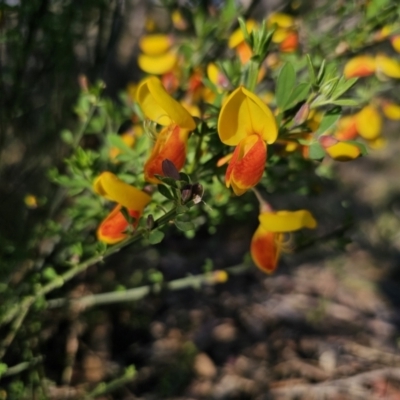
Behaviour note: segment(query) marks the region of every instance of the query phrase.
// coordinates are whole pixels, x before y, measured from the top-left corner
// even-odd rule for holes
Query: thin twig
[[[230,267],[224,270],[209,272],[199,275],[182,278],[163,284],[157,284],[147,285],[131,289],[121,292],[115,292],[96,294],[86,296],[76,299],[59,298],[48,301],[47,306],[50,309],[56,308],[68,305],[82,309],[95,306],[122,302],[135,301],[139,300],[150,294],[159,292],[163,289],[172,290],[179,290],[187,288],[199,288],[203,284],[209,284],[211,285],[225,282],[225,278],[224,273],[235,275],[245,272],[250,266],[242,263],[238,265]]]

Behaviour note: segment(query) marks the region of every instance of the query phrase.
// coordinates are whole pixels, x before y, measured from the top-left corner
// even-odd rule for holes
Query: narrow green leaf
[[[320,84],[324,78],[325,74],[325,70],[326,62],[327,61],[323,60],[320,67],[317,77],[317,84]]]
[[[294,67],[291,63],[287,62],[280,71],[276,84],[276,100],[278,108],[282,110],[289,99],[295,85],[296,79],[296,75]]]
[[[330,101],[329,104],[331,104],[339,106],[356,106],[360,104],[360,102],[354,99],[340,99],[338,100]]]
[[[310,80],[312,85],[316,85],[317,81],[317,80],[315,72],[315,68],[312,62],[311,58],[309,54],[307,54],[306,57],[308,71],[309,77]]]
[[[358,78],[351,78],[347,80],[343,77],[341,77],[337,86],[332,94],[332,98],[335,100],[337,99],[346,92],[357,82]]]
[[[312,159],[316,160],[320,160],[325,157],[325,152],[321,145],[317,142],[315,142],[309,146],[309,157]]]
[[[306,99],[310,91],[311,87],[312,86],[308,83],[300,83],[292,92],[287,102],[282,110],[283,111],[289,109],[293,107],[300,102]]]
[[[340,107],[336,107],[331,110],[330,110],[324,115],[320,125],[316,132],[315,133],[316,137],[326,132],[334,126],[341,116],[341,109]]]
[[[175,198],[173,194],[171,192],[166,186],[162,184],[158,184],[157,187],[158,191],[165,197],[170,200],[174,200]]]
[[[150,232],[148,239],[150,244],[154,245],[160,243],[163,239],[165,235],[162,231],[156,230],[154,230]]]
[[[190,221],[184,222],[186,221],[181,221],[175,220],[174,223],[176,227],[180,230],[185,231],[193,230],[195,229],[195,225]]]
[[[115,134],[111,134],[107,136],[107,138],[108,142],[111,146],[116,147],[121,150],[132,155],[133,157],[135,154],[135,152],[128,146],[126,144],[122,139],[121,136]]]

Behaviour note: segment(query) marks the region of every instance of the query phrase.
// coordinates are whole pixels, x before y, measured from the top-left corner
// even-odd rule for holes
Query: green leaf
[[[135,152],[128,146],[126,144],[119,135],[115,134],[111,134],[107,136],[107,139],[110,145],[119,149],[125,152],[131,154],[129,155],[135,156]]]
[[[165,235],[162,231],[156,230],[154,230],[150,232],[148,239],[150,244],[154,245],[160,243],[163,239]]]
[[[347,80],[342,76],[339,81],[337,86],[332,94],[332,99],[336,100],[337,99],[347,91],[357,82],[358,78],[351,78]]]
[[[195,229],[195,225],[190,221],[183,221],[175,220],[174,223],[176,227],[180,230],[185,231],[193,230]]]
[[[174,200],[175,198],[174,196],[168,188],[168,187],[162,184],[158,184],[157,186],[159,193],[168,199],[170,200]]]
[[[293,107],[300,102],[306,99],[310,91],[311,87],[312,86],[308,83],[300,83],[292,92],[287,102],[282,110],[283,111],[289,109]]]
[[[357,100],[353,99],[338,99],[340,100],[329,101],[329,104],[331,104],[339,106],[356,106],[360,104],[361,103]]]
[[[312,159],[316,160],[320,160],[325,157],[325,152],[322,146],[317,142],[315,142],[309,146],[309,157]]]
[[[326,61],[324,60],[323,60],[320,67],[317,77],[317,84],[320,84],[324,78],[325,74]]]
[[[295,70],[292,63],[286,62],[280,71],[276,84],[276,100],[278,108],[282,110],[287,102],[289,101],[294,85],[295,87],[296,75]]]
[[[381,13],[383,8],[389,4],[390,0],[371,0],[368,4],[367,9],[367,13],[366,13],[368,20],[377,16]]]
[[[317,81],[316,75],[315,73],[315,69],[309,54],[307,54],[306,57],[308,71],[309,77],[310,80],[312,85],[316,85]]]
[[[8,365],[4,363],[0,363],[0,377],[6,373],[8,369]]]
[[[334,126],[341,116],[341,108],[339,107],[335,107],[324,114],[323,118],[319,127],[315,133],[316,137],[326,132]]]

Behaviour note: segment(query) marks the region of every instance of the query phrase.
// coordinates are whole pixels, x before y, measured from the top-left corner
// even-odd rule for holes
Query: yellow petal
[[[393,120],[399,120],[400,118],[400,105],[388,101],[384,101],[382,105],[382,110],[385,116],[390,119]]]
[[[278,44],[284,41],[286,38],[289,32],[287,29],[279,28],[277,28],[274,33],[272,38],[272,42]]]
[[[270,144],[276,140],[278,132],[276,121],[272,111],[254,94],[243,87],[239,87],[233,92],[229,96],[221,109],[218,121],[218,131],[221,141],[228,145],[237,145],[241,140],[250,135],[255,134],[259,135],[265,141]]]
[[[344,76],[348,79],[352,77],[364,77],[372,75],[375,71],[376,67],[376,62],[374,58],[370,56],[365,55],[361,55],[353,58],[349,60],[346,64],[344,68]]]
[[[138,189],[126,183],[121,180],[111,172],[104,172],[94,181],[93,188],[95,192],[109,200],[116,202],[129,209],[141,212],[151,199],[149,195]]]
[[[190,113],[178,102],[169,95],[164,88],[158,78],[154,77],[149,77],[140,83],[137,93],[137,100],[146,117],[164,126],[168,126],[173,122],[182,128],[192,130],[196,127],[196,125]]]
[[[377,139],[367,141],[369,147],[374,150],[378,150],[386,147],[387,145],[387,140],[381,136],[380,136],[376,138]]]
[[[389,77],[394,78],[400,78],[400,63],[396,60],[388,57],[385,55],[381,54],[376,56],[376,65],[377,71],[382,73]]]
[[[171,36],[163,34],[153,34],[151,35],[146,35],[142,37],[139,41],[139,46],[143,53],[152,56],[160,55],[166,52],[171,46],[173,41]]]
[[[228,47],[230,48],[234,48],[244,41],[244,37],[241,29],[240,27],[234,31],[231,35],[228,42]],[[254,20],[250,19],[246,21],[246,29],[248,33],[251,33],[254,28],[257,24],[258,23]]]
[[[155,56],[145,55],[147,54],[140,54],[138,57],[138,64],[141,69],[145,72],[149,74],[160,75],[170,71],[173,69],[177,62],[177,57],[175,53],[171,52],[168,52],[163,54]]]
[[[400,35],[394,35],[390,40],[392,46],[397,53],[400,53]]]
[[[290,15],[282,13],[274,13],[269,16],[267,21],[268,25],[270,28],[275,24],[280,28],[290,28],[294,26],[294,18]]]
[[[366,105],[360,112],[356,114],[355,119],[357,130],[360,136],[367,140],[372,140],[378,137],[381,133],[382,119],[376,108],[370,105]]]
[[[326,153],[335,160],[340,161],[349,161],[358,158],[361,154],[360,148],[353,144],[344,142],[340,142],[325,149]]]
[[[290,211],[266,212],[259,214],[259,220],[261,225],[266,231],[275,232],[289,232],[298,230],[304,228],[308,228],[312,229],[317,227],[317,222],[309,211],[305,210],[299,210],[294,212]]]

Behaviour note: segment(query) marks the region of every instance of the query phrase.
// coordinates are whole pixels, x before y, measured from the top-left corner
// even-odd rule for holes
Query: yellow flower
[[[240,195],[258,183],[264,170],[266,158],[266,143],[271,144],[276,140],[278,132],[276,121],[271,110],[254,94],[243,87],[239,87],[229,95],[221,109],[218,121],[218,132],[220,139],[224,144],[232,146],[237,146],[234,152],[226,173],[226,183],[227,187],[232,187],[236,195]]]
[[[156,122],[164,127],[158,136],[155,144],[144,168],[146,180],[153,183],[159,182],[155,175],[163,175],[162,167],[162,163],[165,159],[169,159],[179,171],[183,166],[186,159],[186,151],[188,135],[196,126],[193,118],[187,110],[167,93],[158,78],[151,77],[144,80],[138,87],[137,100],[145,116],[151,120]]]
[[[309,211],[305,210],[300,210],[296,211],[280,211],[276,212],[270,211],[262,212],[259,216],[260,225],[255,232],[252,239],[250,250],[252,258],[257,267],[264,272],[268,273],[272,273],[276,268],[280,253],[284,245],[285,233],[296,231],[305,228],[315,229],[317,225],[317,222]]]

